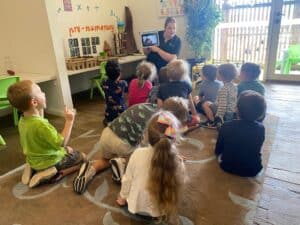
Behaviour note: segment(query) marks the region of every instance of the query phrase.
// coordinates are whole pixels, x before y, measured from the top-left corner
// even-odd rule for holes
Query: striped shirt
[[[237,97],[237,88],[233,83],[229,82],[228,83],[224,83],[224,86],[219,90],[216,103],[217,103],[217,111],[216,116],[218,116],[222,118],[224,117],[225,113],[233,113],[236,111]]]

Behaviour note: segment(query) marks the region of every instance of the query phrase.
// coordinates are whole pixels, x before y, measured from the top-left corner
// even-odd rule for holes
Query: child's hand
[[[188,159],[189,158],[181,154],[179,154],[178,157],[183,161],[187,161]]]
[[[68,106],[65,106],[64,109],[65,120],[71,122],[73,122],[75,117],[75,113],[76,113],[75,109],[70,109],[66,107]]]
[[[117,198],[116,202],[119,206],[123,206],[126,205],[126,200],[120,197],[118,197],[118,200]]]
[[[199,96],[194,96],[193,99],[194,103],[197,104],[200,102]]]

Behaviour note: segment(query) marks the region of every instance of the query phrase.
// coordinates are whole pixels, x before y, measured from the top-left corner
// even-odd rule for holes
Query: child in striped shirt
[[[237,70],[235,65],[229,63],[227,64],[223,64],[218,67],[217,78],[224,83],[224,86],[219,90],[216,102],[214,103],[208,101],[203,104],[203,108],[206,114],[208,121],[201,123],[202,127],[213,128],[218,128],[222,125],[224,121],[233,120],[236,109],[237,95],[237,87],[232,83],[237,74]]]

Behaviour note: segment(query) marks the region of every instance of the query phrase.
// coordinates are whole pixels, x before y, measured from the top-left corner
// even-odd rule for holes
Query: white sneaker
[[[35,174],[31,179],[29,183],[29,187],[31,188],[35,187],[42,182],[48,180],[54,176],[56,175],[57,171],[56,166],[55,168],[54,166],[47,169],[40,171],[36,173]]]
[[[93,167],[91,162],[84,162],[81,166],[79,171],[78,174],[73,181],[73,191],[79,194],[83,194],[87,187],[88,182],[89,183],[96,173],[96,169]]]
[[[122,158],[114,158],[110,160],[111,167],[112,171],[112,178],[115,182],[120,183],[121,183],[122,178],[125,172],[126,166],[126,159]]]
[[[21,181],[24,185],[28,185],[32,176],[33,171],[29,164],[27,163],[26,162],[22,176]]]

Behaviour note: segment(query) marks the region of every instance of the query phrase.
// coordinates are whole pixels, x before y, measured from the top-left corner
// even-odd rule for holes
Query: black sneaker
[[[207,120],[207,121],[200,123],[200,126],[205,128],[212,129],[217,129],[217,127],[215,123],[211,121]]]
[[[221,128],[224,122],[224,120],[220,117],[216,117],[214,122],[218,130]]]
[[[84,162],[81,166],[79,171],[78,174],[73,181],[73,189],[75,193],[82,194],[86,190],[88,182],[92,179],[96,172],[89,162]]]

